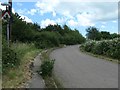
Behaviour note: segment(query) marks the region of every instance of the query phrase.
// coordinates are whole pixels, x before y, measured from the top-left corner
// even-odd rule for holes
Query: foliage
[[[17,43],[12,43],[11,47],[13,51],[14,50],[18,55],[17,54],[18,58],[22,59],[26,53],[30,52],[36,49],[35,45],[33,44],[35,43],[25,43],[15,42]]]
[[[63,44],[70,45],[80,44],[84,42],[85,42],[85,38],[77,31],[79,30],[72,30],[66,25],[63,26],[63,28],[59,25],[50,25],[45,28],[41,30],[43,31],[41,32],[45,32],[46,31],[51,34],[54,32],[54,37],[55,35],[55,33],[58,38],[58,40],[59,44]],[[54,40],[51,42],[53,43],[56,41]]]
[[[115,33],[111,34],[110,33],[110,32],[105,31],[101,31],[101,32],[97,29],[99,28],[93,27],[89,27],[86,29],[87,33],[86,35],[88,39],[95,40],[108,40],[116,38],[119,38],[120,36],[120,35]]]
[[[36,36],[36,39],[35,44],[37,48],[42,48],[40,49],[48,48],[52,47],[59,46],[60,42],[59,41],[59,34],[55,33],[56,32],[52,32],[50,33],[49,31],[45,31],[40,33]]]
[[[82,49],[83,47],[85,51],[90,52],[91,52],[95,44],[95,41],[90,41],[86,42],[86,43],[81,45]]]
[[[106,31],[101,31],[101,39],[110,39],[111,37],[110,38],[110,33]]]
[[[109,42],[105,41],[100,41],[102,42],[97,42],[93,48],[92,52],[95,54],[104,55],[105,55],[107,50],[109,50]]]
[[[41,69],[40,73],[43,77],[46,76],[51,76],[54,65],[55,60],[47,60],[43,61],[43,62],[40,69]]]
[[[13,17],[14,21],[12,25],[12,42],[17,42],[17,41],[26,43],[27,42],[29,43],[34,42],[37,48],[48,48],[58,46],[61,44],[65,44],[70,45],[80,44],[84,42],[85,40],[85,38],[77,31],[79,30],[73,30],[66,25],[65,25],[62,27],[59,25],[58,24],[54,25],[49,25],[46,27],[41,29],[39,25],[37,23],[31,24],[33,23],[28,23],[21,18],[21,16],[20,16],[16,13],[12,15],[14,16]],[[3,23],[3,33],[5,37],[6,34],[6,23]]]
[[[100,40],[101,38],[101,36],[99,30],[95,27],[89,27],[86,29],[87,33],[86,35],[88,39],[96,40]]]
[[[34,61],[34,59],[38,53],[40,53],[41,50],[36,48],[33,43],[22,43],[18,42],[16,43],[12,43],[11,45],[11,49],[15,52],[16,52],[17,55],[16,55],[20,62],[20,63],[19,65],[15,65],[15,67],[1,68],[5,70],[5,72],[3,72],[3,78],[2,76],[3,81],[2,84],[3,88],[13,88],[18,87],[24,82],[28,82],[26,81],[30,78],[29,77],[27,77],[31,75],[29,71],[29,67],[28,69],[29,64],[33,59]]]
[[[20,59],[18,58],[18,54],[12,49],[8,47],[8,46],[4,44],[4,46],[2,48],[2,61],[3,73],[6,73],[6,70],[10,70],[8,69],[13,68],[19,65],[20,63]]]
[[[104,55],[110,57],[114,59],[116,59],[120,60],[120,38],[117,38],[109,40],[96,41],[92,41],[86,42],[86,43],[81,45],[81,49],[85,50],[85,51],[94,53],[95,54]]]

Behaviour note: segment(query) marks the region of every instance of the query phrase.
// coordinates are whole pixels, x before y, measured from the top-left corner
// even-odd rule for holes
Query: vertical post
[[[11,39],[12,34],[11,36],[12,32],[12,0],[9,0],[8,5],[9,3],[9,10],[10,14],[9,27],[9,42],[11,42],[12,37]]]
[[[8,41],[10,40],[9,36],[10,38],[9,34],[10,36],[9,27],[9,23],[7,23],[7,43],[9,48],[10,44],[9,46],[10,42]]]

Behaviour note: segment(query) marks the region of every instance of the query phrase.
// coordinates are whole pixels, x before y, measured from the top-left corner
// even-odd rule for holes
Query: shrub
[[[91,52],[95,44],[95,41],[92,41],[85,43],[84,48],[85,51],[90,52]]]
[[[43,77],[46,76],[51,76],[52,75],[52,71],[54,66],[54,61],[56,60],[47,60],[43,61],[43,62],[40,69],[41,69],[40,72],[40,73]]]
[[[3,73],[7,70],[11,68],[13,68],[21,63],[20,62],[20,61],[18,57],[17,56],[16,52],[10,48],[6,47],[3,47],[2,52],[2,61]]]
[[[45,31],[43,32],[42,32],[38,35],[36,37],[35,46],[38,48],[45,49],[43,48],[48,48],[52,47],[59,46],[60,42],[59,44],[59,37],[58,36],[60,35],[54,32],[51,32]]]
[[[120,38],[116,38],[116,39],[107,40],[97,41],[89,41],[84,44],[82,44],[80,48],[88,52],[92,52],[92,53],[100,55],[104,55],[110,57],[114,59],[116,59],[120,60]]]
[[[103,55],[104,53],[104,56],[109,49],[109,43],[105,41],[100,41],[102,42],[96,42],[95,46],[94,47],[92,52],[96,54]]]
[[[111,43],[109,44],[110,48],[106,53],[106,55],[116,59],[119,59],[120,61],[120,43],[119,39],[115,39],[109,42]]]
[[[46,49],[54,46],[50,41],[46,40],[42,41],[38,41],[38,43],[36,40],[35,45],[35,46],[40,49]]]

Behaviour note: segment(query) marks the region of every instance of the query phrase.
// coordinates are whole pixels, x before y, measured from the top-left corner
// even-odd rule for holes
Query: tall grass
[[[21,86],[22,84],[23,83],[29,79],[30,79],[31,74],[30,76],[29,66],[30,62],[34,60],[35,56],[39,53],[40,53],[41,49],[37,49],[32,42],[31,44],[25,43],[14,43],[11,45],[11,49],[15,51],[17,53],[17,57],[18,57],[20,61],[20,65],[15,67],[16,68],[12,68],[8,70],[10,71],[7,71],[7,74],[3,74],[3,81],[2,86],[5,88],[17,88]]]
[[[26,53],[30,52],[31,51],[36,50],[36,49],[33,43],[30,44],[26,43],[13,43],[11,46],[12,49],[18,54],[19,58],[21,58],[22,59]]]

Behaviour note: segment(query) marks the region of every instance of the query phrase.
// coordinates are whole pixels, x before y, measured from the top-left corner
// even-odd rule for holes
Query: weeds
[[[43,77],[47,76],[51,76],[52,74],[53,69],[55,60],[47,60],[43,61],[43,62],[40,69],[41,69],[40,72],[40,73]]]

